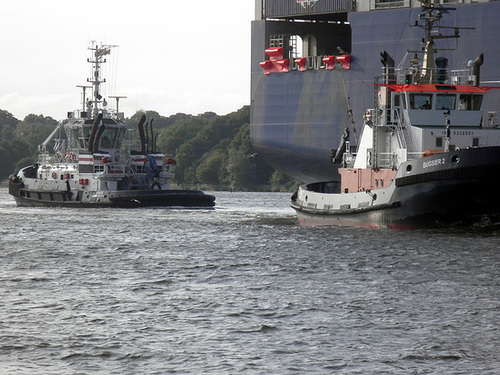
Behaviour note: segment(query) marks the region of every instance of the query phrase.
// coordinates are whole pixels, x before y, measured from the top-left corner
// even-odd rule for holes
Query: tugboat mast
[[[419,83],[428,84],[437,83],[437,79],[435,59],[435,52],[438,52],[435,46],[435,39],[456,39],[460,38],[459,29],[475,29],[472,27],[453,27],[436,25],[442,18],[444,13],[446,13],[450,10],[456,10],[456,8],[449,7],[435,6],[434,0],[419,0],[422,4],[421,8],[423,12],[418,16],[419,20],[423,21],[425,25],[420,25],[418,21],[416,21],[414,26],[424,27],[424,37],[422,41],[424,45],[423,52],[424,53],[421,73],[419,79]],[[454,29],[454,34],[450,35],[442,35],[439,29]],[[457,48],[452,48],[449,50],[453,50]],[[440,48],[441,51],[446,49]],[[417,53],[421,51],[413,51]]]
[[[91,83],[93,88],[93,92],[92,99],[86,104],[89,108],[89,114],[91,111],[91,118],[96,118],[100,108],[101,108],[101,105],[106,105],[105,101],[100,93],[100,84],[106,82],[106,78],[101,78],[100,70],[101,68],[101,64],[106,63],[106,59],[103,57],[110,54],[111,48],[116,47],[116,45],[103,45],[99,46],[93,41],[88,49],[94,52],[92,54],[92,59],[87,59],[87,62],[93,64],[92,71],[92,77],[87,79],[87,82]]]

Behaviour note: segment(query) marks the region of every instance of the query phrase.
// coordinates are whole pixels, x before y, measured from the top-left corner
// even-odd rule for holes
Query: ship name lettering
[[[445,163],[445,159],[443,158],[439,158],[441,159],[436,159],[428,161],[423,162],[423,167],[424,169],[430,167],[438,166],[440,165],[444,165]]]

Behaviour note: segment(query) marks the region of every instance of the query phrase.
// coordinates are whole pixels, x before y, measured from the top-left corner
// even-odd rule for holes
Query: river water
[[[498,374],[500,367],[500,228],[487,229],[403,231],[338,228],[300,228],[289,205],[289,193],[218,193],[216,210],[124,209],[102,209],[18,208],[3,187],[0,191],[0,374],[445,374]]]

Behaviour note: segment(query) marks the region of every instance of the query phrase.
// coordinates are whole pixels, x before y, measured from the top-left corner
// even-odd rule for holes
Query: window
[[[432,108],[432,94],[410,94],[410,108],[413,109],[421,109],[428,110]]]
[[[401,105],[400,102],[400,95],[398,94],[394,96],[394,105],[395,107],[399,107]]]
[[[78,128],[78,134],[80,146],[82,148],[87,148],[88,146],[88,142],[90,137],[92,126],[93,125],[86,125],[82,127],[84,128]]]
[[[437,137],[436,140],[436,147],[443,147],[443,138],[441,137]]]
[[[121,128],[119,131],[117,138],[116,144],[115,147],[116,148],[118,149],[121,148],[123,140],[125,139],[126,133],[127,130],[125,128]]]
[[[472,146],[474,147],[478,147],[479,145],[479,138],[473,138],[472,141]]]
[[[300,35],[291,35],[289,38],[290,55],[289,57],[290,59],[294,59],[303,57],[303,41]]]
[[[436,109],[441,110],[455,110],[456,95],[444,94],[437,94],[436,99]]]
[[[474,94],[460,94],[459,110],[470,111],[478,111],[481,109],[482,99],[482,95]]]
[[[116,128],[106,127],[102,133],[100,141],[100,147],[106,149],[113,148],[114,146],[115,141],[118,129]]]
[[[372,10],[382,8],[390,8],[409,7],[410,5],[410,0],[370,0],[370,9]]]
[[[78,134],[77,129],[73,129],[69,130],[70,134],[70,139],[71,139],[68,146],[71,148],[77,148],[79,147],[78,140]]]

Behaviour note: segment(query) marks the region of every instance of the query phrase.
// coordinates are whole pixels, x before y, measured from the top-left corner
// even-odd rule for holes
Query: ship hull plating
[[[303,226],[349,226],[371,228],[383,227],[401,229],[499,224],[500,220],[500,147],[487,147],[439,154],[433,157],[413,161],[411,172],[407,172],[408,163],[401,166],[392,185],[388,188],[353,194],[332,194],[321,192],[322,184],[302,186],[297,195],[292,198],[292,207],[296,210],[299,221]],[[342,209],[332,209],[325,203],[331,203],[337,199],[344,203]],[[379,198],[371,199],[371,204],[356,204],[367,195]]]

